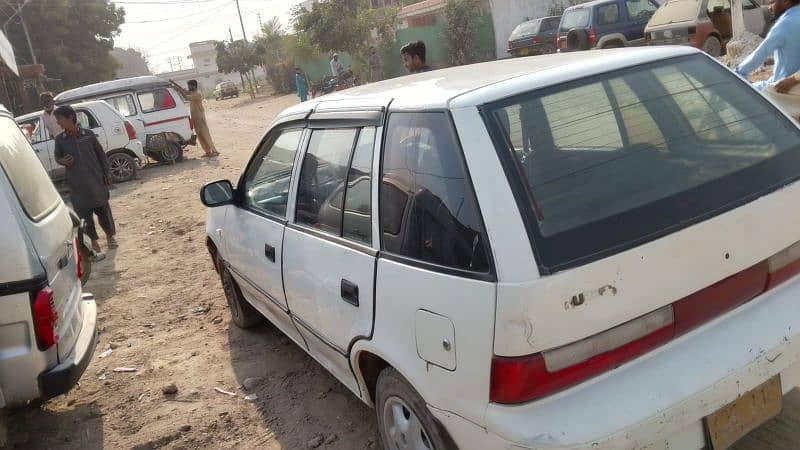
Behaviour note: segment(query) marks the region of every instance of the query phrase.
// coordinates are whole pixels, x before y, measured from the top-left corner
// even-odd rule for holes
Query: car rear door
[[[649,20],[658,8],[658,4],[651,0],[625,0],[623,4],[627,18],[625,35],[629,45],[638,45],[643,43],[644,39],[644,30]]]
[[[107,132],[102,125],[100,116],[89,108],[87,107],[76,107],[75,110],[76,111],[78,124],[83,128],[92,131],[96,136],[104,151],[107,152],[110,150],[109,145],[109,138]]]
[[[373,154],[377,139],[377,126],[383,113],[375,112],[363,120],[351,120],[348,126],[338,122],[334,128],[326,128],[326,122],[316,123],[312,114],[310,137],[300,170],[293,219],[287,227],[284,240],[283,274],[287,299],[294,320],[308,344],[310,353],[354,392],[359,393],[356,381],[350,368],[348,356],[350,344],[357,338],[371,336],[374,307],[374,280],[377,249],[373,244]]]
[[[49,175],[52,177],[54,169],[62,167],[55,162],[54,153],[54,139],[51,138],[40,116],[23,122],[33,126],[34,130],[31,136],[31,144],[38,158]],[[59,171],[63,172],[63,169]]]

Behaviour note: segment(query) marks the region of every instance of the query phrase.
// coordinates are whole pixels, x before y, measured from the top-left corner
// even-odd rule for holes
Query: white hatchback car
[[[76,112],[79,125],[95,134],[107,155],[112,176],[115,182],[125,182],[135,178],[138,166],[146,160],[142,143],[138,140],[136,131],[131,123],[125,119],[105,101],[88,101],[81,103],[77,103],[72,105]],[[39,111],[14,118],[20,126],[26,126],[31,130],[30,135],[31,143],[37,155],[50,176],[53,180],[61,180],[65,177],[66,169],[56,162],[54,154],[55,150],[55,141],[49,134],[42,120],[43,111]]]
[[[207,245],[222,279],[235,324],[245,327],[257,324],[264,315],[376,411],[382,443],[389,449],[608,448],[723,448],[780,411],[783,394],[800,383],[800,208],[800,129],[764,97],[723,66],[693,48],[663,47],[520,58],[429,72],[349,90],[289,108],[273,123],[235,187],[225,180],[207,185],[200,195],[209,209]]]

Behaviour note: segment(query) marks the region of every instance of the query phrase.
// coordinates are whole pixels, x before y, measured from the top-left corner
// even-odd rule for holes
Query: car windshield
[[[558,270],[611,254],[679,229],[738,206],[796,180],[800,174],[800,131],[736,75],[704,56],[693,55],[617,71],[512,98],[493,106],[495,142],[507,143],[498,151],[511,152],[517,172],[509,175],[512,182],[519,181],[530,202],[520,206],[528,209],[529,223],[535,224],[533,248],[546,271]]]
[[[657,10],[648,23],[650,27],[655,26],[694,21],[698,18],[702,2],[698,0],[671,0],[664,4]]]
[[[587,8],[577,8],[566,11],[563,16],[561,21],[560,30],[562,32],[568,32],[574,28],[581,28],[589,26],[590,10]]]
[[[540,25],[540,21],[529,21],[521,24],[517,26],[511,34],[509,40],[513,40],[522,37],[532,35],[538,33]]]

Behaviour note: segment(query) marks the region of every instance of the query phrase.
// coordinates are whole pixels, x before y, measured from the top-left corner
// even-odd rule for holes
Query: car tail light
[[[538,36],[537,35],[534,39],[534,43],[539,44],[542,42],[541,38]]]
[[[767,289],[770,289],[800,273],[800,242],[793,245],[774,255],[767,260],[769,274],[768,278]]]
[[[83,262],[83,258],[82,254],[80,250],[79,243],[77,239],[75,239],[74,244],[75,244],[76,258],[76,274],[79,279],[82,279],[84,275]]]
[[[193,120],[190,116],[188,119],[189,121],[189,125],[191,130],[194,131],[195,129],[195,125]]]
[[[580,341],[532,355],[520,357],[494,357],[492,361],[490,395],[491,402],[509,404],[527,402],[551,395],[632,360],[672,340],[749,301],[768,290],[800,274],[800,241],[767,259],[660,309]]]
[[[136,131],[134,127],[130,122],[126,120],[125,123],[125,127],[129,140],[133,140],[137,139],[137,135]]]
[[[512,49],[512,43],[509,41],[507,45],[507,49],[510,49],[508,50]]]
[[[593,29],[589,29],[588,35],[589,43],[589,47],[593,49],[596,45],[598,41],[597,32]]]
[[[57,326],[58,318],[58,314],[55,308],[53,292],[50,287],[45,287],[37,293],[33,305],[33,316],[36,335],[40,350],[45,350],[50,348],[58,342]]]

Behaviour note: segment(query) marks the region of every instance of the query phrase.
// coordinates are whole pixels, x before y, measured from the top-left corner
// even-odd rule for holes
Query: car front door
[[[312,129],[298,179],[294,219],[287,228],[284,239],[283,271],[287,300],[295,322],[308,344],[309,353],[346,385],[358,395],[359,390],[348,360],[349,345],[358,337],[369,337],[372,330],[375,263],[377,251],[373,244],[372,193],[373,154],[377,130],[374,125],[332,129],[318,128]]]
[[[224,257],[234,278],[245,296],[255,308],[270,319],[297,342],[301,342],[292,326],[287,327],[289,311],[284,294],[281,267],[283,256],[283,239],[290,186],[296,153],[303,135],[303,128],[285,128],[271,131],[263,140],[240,180],[236,193],[236,206],[226,212],[223,230],[218,230],[225,244]]]

